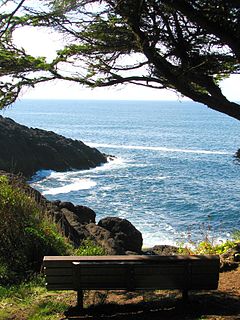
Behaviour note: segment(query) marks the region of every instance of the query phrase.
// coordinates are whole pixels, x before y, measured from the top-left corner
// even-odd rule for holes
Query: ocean
[[[89,206],[96,212],[97,221],[106,216],[115,216],[127,219],[131,222],[142,232],[145,246],[161,244],[175,244],[192,241],[201,241],[207,236],[213,241],[219,241],[231,237],[231,232],[236,228],[240,229],[239,199],[240,193],[240,163],[233,157],[240,146],[240,127],[238,121],[193,102],[165,101],[146,101],[42,100],[23,100],[16,102],[12,108],[0,112],[3,116],[9,117],[22,124],[49,130],[70,138],[81,140],[88,145],[97,148],[102,152],[117,157],[112,161],[94,169],[80,171],[76,170],[67,172],[39,171],[30,182],[32,186],[42,192],[44,196],[50,200],[70,201],[76,204]]]

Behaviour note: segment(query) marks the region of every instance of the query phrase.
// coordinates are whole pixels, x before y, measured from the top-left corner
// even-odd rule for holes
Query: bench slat
[[[47,276],[62,275],[71,276],[73,275],[73,271],[72,267],[70,268],[46,268],[45,266],[44,270],[44,274]]]
[[[48,276],[47,279],[47,283],[51,284],[60,283],[73,283],[74,279],[72,276]]]

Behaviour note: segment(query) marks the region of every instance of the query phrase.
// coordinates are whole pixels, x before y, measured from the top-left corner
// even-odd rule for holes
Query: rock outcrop
[[[58,200],[54,201],[49,201],[38,191],[28,185],[22,177],[9,173],[0,170],[0,175],[6,175],[11,183],[33,197],[38,204],[43,208],[48,216],[57,223],[64,235],[70,239],[73,245],[77,248],[80,246],[82,241],[88,239],[92,240],[95,244],[99,245],[105,249],[106,254],[113,255],[122,255],[130,253],[141,253],[142,243],[142,234],[127,220],[114,217],[110,217],[100,220],[98,224],[96,224],[96,215],[93,210],[85,206],[75,205],[70,202],[62,202]]]
[[[123,219],[116,217],[107,217],[105,218],[100,220],[98,224],[98,226],[99,226],[109,231],[116,244],[120,249],[121,247],[123,251],[128,252],[128,251],[136,253],[141,253],[142,246],[143,244],[143,240],[141,232],[136,229],[132,224],[132,223],[125,219]]]
[[[26,177],[31,177],[36,171],[44,169],[50,169],[58,171],[64,171],[74,169],[87,169],[95,167],[103,163],[107,162],[106,156],[99,152],[97,149],[86,146],[83,142],[66,138],[53,132],[39,129],[35,129],[24,126],[17,123],[11,119],[0,116],[0,169],[4,170],[8,172],[21,173]]]
[[[171,255],[175,255],[179,254],[179,248],[175,246],[169,245],[155,245],[155,246],[151,248],[146,248],[148,249],[144,250],[144,253],[148,255],[159,255],[164,256]]]
[[[143,241],[141,232],[136,229],[128,220],[114,217],[108,217],[100,220],[98,224],[95,223],[95,219],[96,215],[94,211],[85,206],[75,206],[69,202],[54,201],[52,202],[44,200],[46,203],[47,212],[51,215],[55,222],[59,224],[65,236],[66,236],[71,240],[75,247],[79,246],[84,239],[91,239],[95,244],[99,245],[105,249],[106,254],[113,255],[122,255],[130,253],[133,254],[140,254]]]
[[[220,259],[221,263],[220,269],[222,272],[231,270],[236,269],[240,266],[240,242],[238,242],[234,247],[230,249],[226,252],[220,255]]]

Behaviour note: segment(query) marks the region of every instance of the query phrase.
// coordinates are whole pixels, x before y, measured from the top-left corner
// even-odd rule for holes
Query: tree
[[[26,6],[25,1],[21,0],[15,10],[8,13],[2,13],[0,59],[0,76],[10,76],[10,81],[2,81],[0,88],[2,94],[1,101],[2,106],[12,103],[24,86],[34,85],[39,82],[57,79],[69,80],[92,87],[101,87],[129,83],[160,89],[164,88],[173,90],[196,101],[204,104],[213,109],[240,120],[240,108],[239,104],[229,101],[223,94],[219,85],[220,81],[232,74],[240,74],[240,4],[238,0],[130,0],[54,0],[34,2],[34,7]],[[23,49],[16,48],[12,40],[12,35],[15,29],[26,26],[50,28],[62,33],[67,40],[63,49],[58,51],[55,59],[47,63],[44,57],[32,57],[26,54]],[[13,62],[12,66],[9,60]]]

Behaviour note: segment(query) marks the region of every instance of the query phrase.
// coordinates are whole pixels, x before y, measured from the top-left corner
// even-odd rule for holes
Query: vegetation
[[[207,236],[204,241],[197,243],[190,241],[190,244],[186,245],[187,244],[179,244],[179,253],[182,254],[215,254],[220,255],[225,253],[230,249],[235,248],[238,243],[240,243],[240,232],[239,230],[235,230],[232,235],[232,240],[227,240],[221,243],[214,243],[213,239],[211,239]]]
[[[123,0],[49,0],[32,2],[7,0],[2,7],[0,30],[1,43],[0,48],[0,101],[2,107],[10,104],[16,99],[23,87],[32,86],[40,82],[58,79],[73,81],[91,87],[101,87],[129,83],[158,89],[167,88],[186,96],[211,108],[240,120],[240,109],[239,104],[229,101],[224,95],[220,86],[220,81],[232,74],[238,74],[240,70],[240,26],[239,22],[240,6],[238,1],[214,0],[186,0],[182,1],[174,0],[135,0],[131,1]],[[56,57],[51,62],[44,57],[34,57],[26,53],[23,49],[16,46],[13,40],[14,30],[28,26],[39,29],[39,27],[63,33],[66,45],[56,53]]]
[[[9,287],[0,287],[0,319],[3,320],[12,319],[18,314],[18,319],[39,320],[53,320],[61,319],[64,311],[68,308],[70,303],[68,298],[70,297],[69,292],[65,293],[58,293],[58,298],[55,292],[50,293],[46,291],[44,284],[44,279],[39,276],[30,281],[21,283],[21,284]],[[62,299],[59,299],[59,295],[60,294]]]
[[[105,255],[107,254],[104,248],[98,245],[94,244],[94,243],[92,240],[88,239],[84,240],[83,240],[80,247],[74,250],[74,255],[79,256],[100,256]]]
[[[32,196],[24,192],[16,185],[12,184],[6,176],[0,176],[0,216],[1,220],[0,231],[0,284],[5,284],[14,283],[24,279],[33,273],[39,271],[42,261],[43,255],[68,254],[72,248],[70,244],[59,232],[57,227],[37,204]]]
[[[90,240],[85,240],[79,248],[75,249],[68,240],[62,236],[60,231],[34,199],[33,195],[28,192],[15,182],[10,180],[7,176],[0,176],[0,218],[1,218],[0,231],[0,320],[13,318],[17,314],[19,319],[40,320],[44,319],[52,320],[61,319],[64,312],[73,302],[68,299],[76,299],[75,294],[67,292],[57,293],[53,292],[49,293],[45,288],[44,278],[40,273],[40,268],[42,261],[44,255],[102,255],[106,253],[101,247],[96,245]]]
[[[39,272],[44,255],[101,255],[106,254],[102,247],[96,245],[90,240],[84,240],[82,246],[75,250],[68,239],[62,236],[61,232],[57,226],[39,205],[35,201],[33,195],[27,193],[13,182],[10,183],[9,178],[5,176],[0,176],[0,216],[1,220],[0,231],[0,285],[7,285],[16,283],[31,277],[35,272]]]

